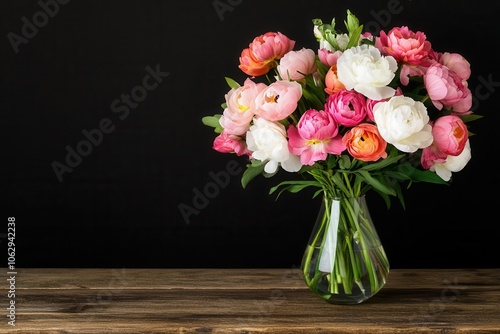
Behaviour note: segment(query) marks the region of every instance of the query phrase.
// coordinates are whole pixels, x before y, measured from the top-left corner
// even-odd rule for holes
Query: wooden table
[[[432,270],[392,269],[387,285],[376,295],[360,305],[339,306],[327,303],[308,290],[298,269],[18,269],[14,280],[15,298],[8,298],[8,288],[1,289],[3,314],[0,333],[135,333],[326,333],[500,333],[500,269]],[[9,303],[15,299],[15,326],[8,325]],[[4,268],[5,276],[9,276]]]

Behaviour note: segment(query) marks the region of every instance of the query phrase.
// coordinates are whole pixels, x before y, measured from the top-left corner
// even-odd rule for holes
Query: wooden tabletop
[[[79,333],[241,333],[415,333],[500,333],[500,269],[459,269],[449,270],[391,269],[388,283],[377,295],[360,305],[332,305],[316,296],[305,285],[298,269],[112,269],[18,269],[14,275],[3,269],[8,282],[2,290],[1,307],[5,315],[1,317],[0,333]],[[15,301],[15,310],[11,306],[11,301]],[[15,315],[15,322],[8,318]]]

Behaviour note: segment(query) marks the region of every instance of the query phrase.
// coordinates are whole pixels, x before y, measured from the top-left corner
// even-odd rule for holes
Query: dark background
[[[491,1],[420,1],[400,0],[397,13],[386,15],[396,1],[325,1],[219,0],[227,6],[218,13],[212,1],[129,1],[73,0],[59,6],[57,13],[43,21],[39,2],[15,0],[1,3],[1,26],[3,37],[1,45],[0,82],[2,155],[0,179],[3,228],[0,237],[4,247],[6,243],[7,217],[16,217],[16,267],[298,267],[320,204],[319,199],[311,199],[312,192],[285,194],[277,200],[274,195],[268,195],[269,188],[288,177],[284,171],[272,179],[257,178],[244,190],[239,181],[246,161],[233,155],[217,153],[211,149],[215,134],[200,121],[203,116],[221,112],[220,106],[228,89],[224,77],[228,76],[242,83],[246,77],[237,67],[239,54],[254,37],[269,31],[279,31],[296,41],[296,49],[303,47],[318,48],[312,32],[312,18],[321,18],[328,23],[335,16],[341,28],[347,8],[373,30],[404,25],[415,31],[424,31],[436,51],[459,52],[471,62],[472,74],[469,83],[475,99],[473,111],[485,117],[471,125],[472,159],[462,172],[455,173],[451,187],[416,183],[405,193],[406,211],[395,200],[389,211],[377,194],[368,194],[371,212],[393,268],[470,267],[499,267],[498,168],[498,91],[500,87],[500,68],[497,47],[500,30],[498,22],[500,3]],[[59,181],[52,166],[55,161],[65,164],[67,146],[75,149],[85,137],[81,131],[97,129],[102,119],[109,119],[114,127],[90,153]],[[113,113],[112,103],[124,94],[137,93],[149,66],[154,67],[170,74],[124,117],[124,112]],[[188,217],[182,215],[178,205],[194,207],[195,194],[213,182],[210,173],[224,173],[228,163],[239,170],[229,177],[229,184],[214,189],[206,203],[197,202],[199,210]],[[31,23],[35,16],[41,23],[36,34],[19,45],[17,54],[9,40],[10,33],[23,37],[24,16]]]

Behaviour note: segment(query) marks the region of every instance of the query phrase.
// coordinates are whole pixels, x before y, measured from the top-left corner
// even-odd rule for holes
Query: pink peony
[[[466,125],[457,115],[449,115],[438,118],[434,123],[432,129],[432,133],[434,140],[434,145],[442,152],[448,155],[456,156],[461,153],[468,139],[468,130]]]
[[[298,83],[294,81],[277,81],[272,83],[258,94],[255,99],[256,109],[256,115],[270,121],[279,121],[284,119],[294,112],[302,95],[302,86]]]
[[[347,149],[350,154],[355,158],[366,162],[379,160],[381,158],[386,158],[387,154],[385,151],[387,144],[385,140],[380,135],[376,126],[368,123],[362,123],[352,128],[347,132],[346,132],[342,138],[342,143]]]
[[[380,31],[380,37],[376,38],[375,46],[380,50],[382,54],[393,56],[398,61],[413,65],[418,65],[427,57],[431,47],[430,42],[426,40],[426,35],[422,32],[412,32],[406,25],[401,27],[396,27],[390,30],[387,34],[383,31]]]
[[[248,129],[256,111],[255,99],[258,94],[268,86],[262,83],[254,83],[251,79],[247,78],[244,83],[244,86],[241,86],[235,89],[231,89],[225,96],[226,106],[220,119],[219,122],[226,132],[233,135],[243,135]]]
[[[304,48],[300,50],[296,51],[291,51],[285,54],[280,61],[280,63],[277,68],[279,74],[282,80],[303,80],[305,75],[315,73],[317,70],[315,59],[316,56],[313,50]]]
[[[446,52],[439,56],[439,62],[455,73],[464,80],[468,80],[471,74],[470,64],[464,57],[459,54],[455,53],[450,53]]]
[[[439,63],[435,63],[429,67],[424,77],[424,83],[430,98],[435,107],[440,110],[444,108],[459,114],[469,113],[472,103],[472,96],[471,92],[467,86],[467,81],[462,78],[446,66]]]
[[[325,160],[328,154],[339,154],[346,149],[342,144],[341,138],[338,134],[338,126],[335,122],[331,114],[324,111],[319,111],[312,109],[308,109],[301,117],[296,127],[292,125],[289,128],[287,133],[289,138],[288,145],[291,153],[300,156],[301,163],[305,165],[312,165],[317,161]]]
[[[355,126],[362,122],[366,116],[366,98],[362,94],[352,90],[343,90],[329,96],[326,101],[325,106],[325,110],[330,113],[331,113],[335,121],[339,124],[346,126]]]

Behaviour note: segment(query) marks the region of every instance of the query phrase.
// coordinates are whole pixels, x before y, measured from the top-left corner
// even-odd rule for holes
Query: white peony
[[[387,86],[392,80],[398,67],[396,60],[391,56],[382,56],[379,50],[371,45],[363,44],[344,51],[337,61],[337,75],[340,82],[349,90],[353,89],[358,92],[373,100],[379,100],[388,98],[394,95],[395,89]]]
[[[381,102],[374,105],[373,110],[374,119],[382,138],[387,142],[393,145],[401,151],[410,153],[414,152],[418,149],[422,149],[431,145],[433,141],[432,130],[426,108],[423,103],[404,96],[394,96],[387,101]]]
[[[437,175],[441,177],[445,181],[449,181],[451,177],[452,172],[458,172],[462,170],[467,164],[471,158],[471,152],[469,140],[467,140],[466,144],[461,154],[457,156],[453,156],[449,155],[444,163],[439,164],[437,163],[431,166],[430,169],[431,171],[435,171]]]
[[[284,170],[291,172],[295,172],[299,171],[302,165],[299,156],[291,154],[288,148],[288,143],[286,137],[286,131],[284,126],[277,122],[273,122],[260,118],[254,118],[253,123],[246,135],[246,140],[248,148],[252,153],[252,158],[262,161],[268,160],[264,168],[265,173],[275,173],[280,163]]]

